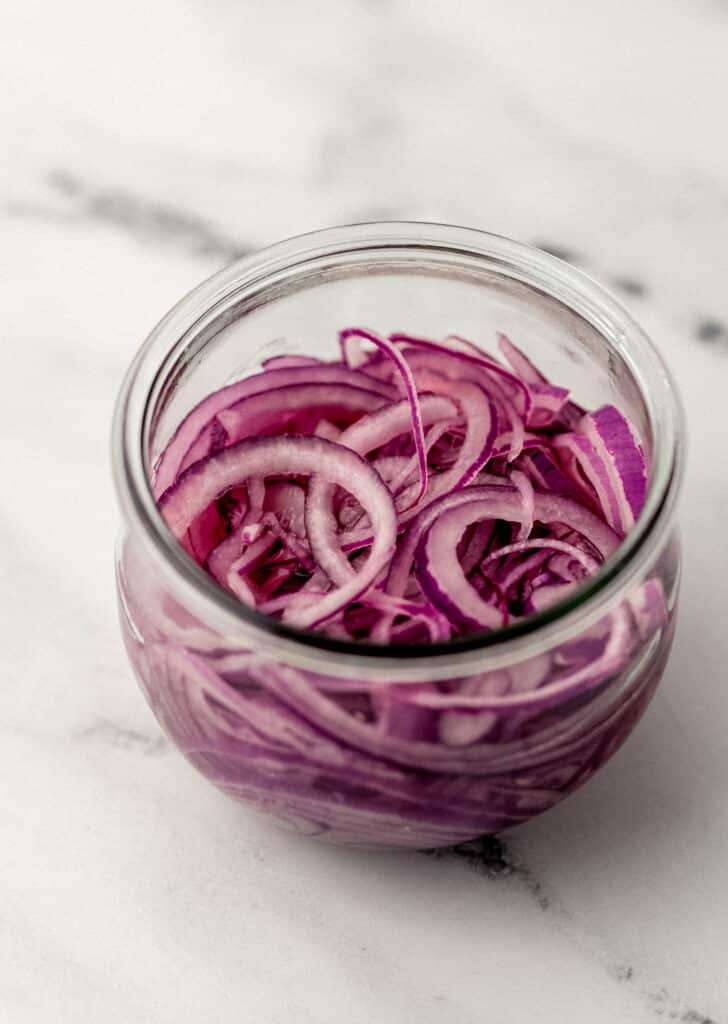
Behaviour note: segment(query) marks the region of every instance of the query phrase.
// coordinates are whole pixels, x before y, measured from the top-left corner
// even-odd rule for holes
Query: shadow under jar
[[[679,578],[679,546],[672,524],[684,444],[682,420],[672,381],[647,337],[618,303],[588,277],[543,252],[486,233],[440,225],[388,222],[332,229],[289,240],[235,263],[194,290],[165,317],[142,347],[124,382],[116,411],[113,447],[115,479],[125,523],[116,566],[122,630],[129,657],[153,711],[172,741],[205,776],[227,793],[297,831],[348,845],[431,847],[450,844],[516,825],[549,808],[586,781],[618,749],[645,710],[663,671],[672,640]],[[338,329],[357,324],[438,339],[456,333],[490,350],[497,331],[508,333],[544,371],[588,409],[610,402],[632,419],[648,455],[648,494],[637,524],[602,568],[555,606],[498,631],[424,646],[376,646],[292,629],[240,603],[191,560],[166,527],[152,496],[153,468],[170,437],[189,411],[209,393],[260,370],[261,361],[284,353],[338,359]],[[452,729],[453,715],[466,716],[469,729]]]

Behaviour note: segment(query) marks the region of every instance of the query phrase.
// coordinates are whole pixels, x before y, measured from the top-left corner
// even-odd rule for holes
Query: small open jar
[[[672,640],[679,576],[679,547],[672,525],[683,451],[683,423],[671,378],[644,333],[616,301],[582,273],[538,250],[477,231],[431,224],[383,223],[333,229],[289,240],[235,263],[194,290],[165,317],[142,347],[125,380],[116,410],[113,449],[115,479],[124,520],[117,574],[123,635],[131,662],[158,721],[189,761],[224,791],[302,833],[356,845],[435,847],[508,828],[544,811],[585,782],[620,746],[642,714],[662,674]],[[150,482],[156,460],[184,416],[207,394],[259,370],[262,360],[287,353],[336,359],[338,328],[356,323],[435,338],[457,333],[486,347],[499,330],[518,340],[550,378],[568,388],[588,408],[611,402],[635,423],[648,455],[649,489],[638,523],[599,571],[557,604],[495,632],[426,645],[378,646],[292,629],[238,602],[192,561],[169,532],[156,506]],[[457,716],[470,715],[468,730],[452,728]],[[467,696],[481,694],[476,717]]]

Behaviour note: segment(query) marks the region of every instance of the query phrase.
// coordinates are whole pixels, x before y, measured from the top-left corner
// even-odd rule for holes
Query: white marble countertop
[[[527,0],[485,2],[218,0],[42,4],[4,0],[0,38],[0,317],[3,353],[0,380],[0,636],[0,1023],[171,1022],[507,1024],[673,1020],[690,1024],[728,1021],[728,595],[726,393],[728,382],[728,63],[728,8],[724,0],[643,0],[638,4]],[[238,253],[313,227],[380,217],[443,220],[483,227],[555,249],[622,293],[679,377],[692,437],[682,511],[686,541],[683,604],[674,653],[658,696],[624,750],[585,789],[552,812],[471,855],[368,854],[327,848],[279,832],[214,791],[166,745],[132,678],[117,634],[111,555],[118,523],[108,467],[108,429],[114,395],[127,362],[153,323],[183,292]]]

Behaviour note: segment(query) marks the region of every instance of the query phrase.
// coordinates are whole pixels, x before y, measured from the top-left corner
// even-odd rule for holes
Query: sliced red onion
[[[594,573],[599,567],[599,562],[575,546],[552,538],[540,538],[528,540],[521,540],[515,543],[503,546],[486,556],[482,565],[508,555],[536,549],[540,550],[557,551],[567,554],[573,559],[580,563],[589,574]]]
[[[536,384],[530,387],[533,403],[532,408],[526,421],[526,426],[532,429],[538,429],[548,427],[557,422],[563,417],[564,409],[568,401],[569,390],[546,384],[542,385]]]
[[[468,629],[491,629],[503,625],[500,612],[484,601],[467,579],[455,554],[457,545],[467,526],[485,519],[520,521],[523,516],[522,504],[515,490],[508,497],[495,491],[484,494],[481,501],[465,502],[438,515],[418,542],[416,552],[419,579],[427,596],[458,625]],[[565,499],[535,495],[533,513],[536,519],[543,522],[563,521],[584,534],[605,554],[611,553],[617,545],[617,538],[589,513]]]
[[[386,383],[378,382],[367,376],[337,364],[312,364],[282,369],[275,369],[251,376],[213,392],[201,401],[183,420],[166,446],[157,463],[154,474],[154,492],[156,497],[161,496],[174,481],[188,452],[205,428],[211,429],[211,425],[219,412],[248,397],[277,388],[300,384],[327,384],[334,387],[347,386],[372,391],[386,399],[392,399],[392,389]]]
[[[421,413],[417,386],[410,367],[397,348],[391,341],[372,332],[357,328],[349,328],[339,332],[339,340],[345,365],[356,368],[357,360],[351,358],[352,342],[367,342],[373,345],[392,361],[401,379],[405,395],[411,411],[411,425],[418,462],[420,484],[416,501],[422,498],[427,487],[427,470],[425,448],[424,427]]]
[[[460,560],[464,574],[468,577],[472,572],[483,560],[489,545],[493,539],[495,524],[494,520],[480,520],[475,526]]]
[[[534,408],[526,419],[528,426],[541,427],[548,426],[559,421],[568,429],[573,429],[585,411],[570,399],[568,389],[552,385],[548,379],[531,361],[505,334],[498,333],[498,347],[517,375],[528,385],[532,398]]]
[[[294,623],[301,628],[313,626],[322,621],[364,592],[391,558],[397,529],[394,505],[388,490],[374,470],[356,454],[340,445],[310,437],[277,437],[242,441],[191,466],[160,500],[160,509],[168,527],[180,539],[199,514],[226,491],[251,477],[291,474],[310,475],[317,472],[325,473],[331,482],[354,493],[369,516],[375,538],[365,568],[351,581],[299,612]]]
[[[608,405],[584,416],[579,424],[578,429],[592,445],[604,467],[609,487],[616,498],[621,532],[625,533],[633,526],[643,507],[647,488],[647,471],[644,453],[633,429],[624,416],[613,406]]]
[[[478,592],[467,579],[456,556],[456,548],[467,526],[486,518],[503,518],[499,515],[486,516],[481,506],[473,518],[471,503],[467,502],[443,513],[430,527],[419,542],[416,552],[419,579],[424,591],[430,599],[458,628],[468,630],[493,630],[507,624],[507,616],[501,609],[482,599]]]
[[[592,494],[585,493],[583,486],[579,486],[572,477],[567,476],[559,463],[559,459],[553,444],[547,443],[536,445],[531,438],[526,437],[525,449],[515,464],[525,472],[536,488],[542,491],[554,493],[582,502],[586,501],[592,509],[599,508]]]
[[[313,436],[318,436],[328,440],[336,441],[337,440],[342,430],[325,418],[320,420],[312,432]]]
[[[253,590],[244,578],[261,558],[268,553],[276,541],[276,537],[263,530],[259,535],[248,540],[245,536],[250,527],[241,526],[236,533],[232,534],[213,551],[207,561],[208,570],[218,582],[246,604],[255,607],[256,601]]]
[[[304,383],[275,388],[241,399],[218,413],[214,420],[217,431],[222,430],[228,446],[246,437],[297,432],[311,433],[321,419],[334,419],[342,417],[349,423],[364,414],[381,407],[386,401],[374,391],[342,384],[333,389],[329,384],[312,384]],[[222,445],[212,446],[210,439],[210,428],[205,428],[198,437],[183,458],[180,468],[182,472],[195,462],[219,449]]]
[[[407,359],[413,370],[419,388],[450,394],[455,398],[465,398],[465,384],[474,385],[487,395],[491,428],[494,432],[487,454],[503,454],[511,461],[518,457],[522,450],[525,438],[525,429],[523,419],[512,399],[505,394],[501,382],[486,373],[485,368],[504,370],[470,358],[460,359],[457,352],[453,352],[442,346],[436,346],[433,350],[403,349]],[[476,393],[469,386],[470,403],[474,404]],[[530,395],[526,389],[525,404],[530,411]],[[483,412],[473,414],[483,417]]]
[[[348,561],[341,552],[332,507],[334,484],[331,479],[317,473],[310,482],[306,504],[306,520],[307,532],[314,557],[319,565],[333,582],[341,585],[351,579],[354,574]],[[360,420],[340,436],[339,444],[359,454],[364,455],[406,431],[411,421],[411,407],[408,400],[404,400]],[[436,419],[449,418],[455,411],[454,405],[448,399],[433,395],[424,395],[420,412],[420,426],[425,425]]]
[[[482,353],[476,355],[477,348],[472,345],[470,351],[455,350],[441,343],[401,333],[390,335],[390,341],[406,348],[410,347],[423,349],[433,354],[446,355],[449,359],[478,368],[481,374],[493,383],[498,382],[501,387],[506,386],[513,397],[518,399],[521,414],[525,419],[530,411],[531,400],[528,388],[520,378]]]
[[[536,367],[520,348],[515,345],[504,333],[498,332],[497,336],[498,348],[511,366],[515,374],[530,388],[534,385],[545,385],[549,383],[547,377],[540,371]]]
[[[262,360],[261,365],[267,371],[324,365],[323,361],[314,357],[295,354],[282,354]]]
[[[667,624],[668,618],[668,608],[663,586],[661,580],[656,577],[647,580],[633,592],[628,601],[638,632],[640,639],[646,642]]]
[[[204,399],[180,426],[159,461],[155,483],[162,515],[189,552],[224,587],[247,603],[296,627],[323,627],[332,636],[380,643],[439,642],[472,631],[496,629],[561,599],[611,555],[644,503],[647,469],[643,451],[629,422],[611,406],[586,414],[504,335],[498,341],[511,369],[457,334],[439,342],[404,334],[384,335],[354,327],[339,332],[344,362],[326,363],[303,355],[266,359],[264,371]],[[648,629],[661,619],[657,596],[638,600],[630,614],[636,629]],[[450,741],[476,734],[476,724],[453,721]],[[486,718],[477,727],[486,736]]]
[[[392,762],[431,771],[455,772],[466,775],[509,770],[528,763],[533,756],[528,744],[518,743],[516,748],[487,741],[456,748],[446,746],[435,737],[431,740],[401,738],[358,719],[313,687],[305,675],[287,666],[274,665],[266,661],[255,667],[250,666],[248,672],[264,690],[273,694],[286,706],[295,710],[307,721],[346,745]],[[516,710],[552,706],[575,694],[584,693],[605,683],[612,674],[624,665],[628,652],[629,623],[626,617],[617,615],[600,654],[582,670],[575,670],[540,688],[520,693],[511,692],[501,696],[473,696],[458,694],[439,694],[426,689],[406,687],[390,688],[389,695],[412,705],[434,709],[474,707],[479,710]],[[550,746],[559,752],[568,741],[583,735],[583,724],[577,716],[556,723],[539,736],[539,754],[546,757]]]
[[[306,493],[302,486],[288,482],[279,482],[263,488],[264,492],[262,506],[265,510],[274,514],[283,528],[290,531],[299,538],[305,538],[306,530],[304,516]]]
[[[452,383],[440,380],[437,374],[417,373],[417,380],[425,387],[440,394],[447,394],[458,403],[465,423],[465,434],[455,462],[450,468],[432,479],[425,501],[416,501],[405,509],[400,518],[402,524],[414,518],[424,507],[442,494],[463,489],[471,483],[488,462],[493,452],[496,423],[491,401],[479,387],[467,381],[462,381],[456,389]]]
[[[263,509],[266,498],[266,489],[264,481],[261,477],[250,477],[245,483],[248,501],[247,510],[245,515],[242,521],[244,525],[249,525],[258,523],[263,513]]]
[[[520,524],[518,536],[518,541],[523,541],[530,536],[533,526],[535,506],[534,492],[533,487],[528,477],[523,473],[514,469],[510,474],[510,479],[518,491],[522,501],[523,507],[523,518]]]
[[[439,736],[441,741],[448,746],[455,747],[469,746],[487,737],[499,721],[498,712],[491,710],[443,710],[439,718]],[[508,671],[495,671],[484,675],[471,677],[462,681],[458,691],[464,696],[469,696],[478,698],[498,696],[502,696],[510,691],[512,683]]]

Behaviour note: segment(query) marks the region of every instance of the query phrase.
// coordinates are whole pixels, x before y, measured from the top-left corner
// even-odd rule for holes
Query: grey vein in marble
[[[728,341],[728,325],[716,319],[710,318],[705,318],[698,323],[695,329],[695,335],[698,340],[705,342],[713,342],[719,340],[724,341]]]
[[[124,751],[137,752],[149,757],[157,757],[170,751],[170,744],[162,734],[154,736],[145,734],[107,719],[102,719],[81,729],[75,734],[79,740],[95,742]]]
[[[445,848],[419,851],[424,855],[441,862],[453,861],[462,864],[479,875],[492,881],[509,881],[522,887],[537,903],[541,911],[547,911],[558,916],[552,919],[560,931],[567,935],[577,948],[590,948],[586,937],[579,935],[574,923],[563,904],[553,892],[546,896],[546,886],[538,880],[514,852],[507,839],[501,836],[484,836],[479,839]],[[701,1013],[663,987],[655,990],[639,983],[633,966],[611,961],[605,951],[592,948],[593,958],[618,982],[633,986],[636,993],[654,1015],[687,1024],[720,1024],[717,1020]]]
[[[577,265],[581,260],[580,254],[575,250],[564,244],[544,239],[535,239],[532,243],[535,247],[544,251],[563,261]]]
[[[522,885],[537,902],[542,911],[549,908],[549,900],[541,883],[534,878],[531,873],[515,856],[506,841],[500,836],[485,836],[476,840],[459,844],[443,849],[423,850],[422,853],[437,860],[455,860],[463,863],[482,876],[491,879],[512,879]]]
[[[648,289],[646,284],[641,280],[635,277],[625,275],[621,275],[613,278],[612,283],[616,289],[631,297],[642,298],[648,294]]]
[[[143,239],[178,247],[191,253],[228,262],[246,255],[250,249],[224,234],[195,214],[125,190],[89,186],[70,172],[57,170],[49,175],[47,180],[52,192],[62,201],[62,205],[44,205],[37,203],[13,203],[5,206],[9,216],[57,219],[71,221],[108,223]]]

